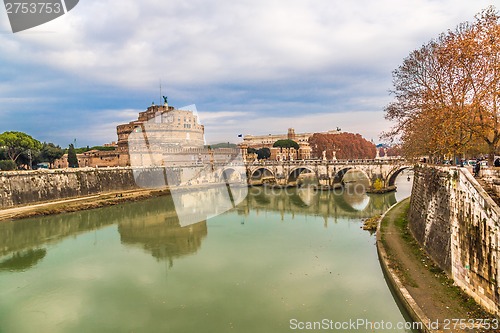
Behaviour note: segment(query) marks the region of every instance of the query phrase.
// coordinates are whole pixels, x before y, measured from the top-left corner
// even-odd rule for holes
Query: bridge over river
[[[332,161],[322,160],[271,161],[260,161],[245,165],[247,179],[250,185],[261,185],[266,183],[270,183],[284,186],[289,185],[297,185],[301,177],[308,176],[316,178],[319,184],[325,186],[333,186],[343,183],[344,177],[348,171],[355,170],[360,172],[365,175],[371,188],[378,179],[381,189],[389,189],[394,186],[395,181],[398,175],[404,170],[413,167],[402,159],[377,159],[369,160],[365,159],[359,160],[336,160]],[[220,177],[227,179],[233,179],[238,177],[238,173],[242,172],[242,168],[235,167],[234,165],[228,165],[220,168],[221,172]]]

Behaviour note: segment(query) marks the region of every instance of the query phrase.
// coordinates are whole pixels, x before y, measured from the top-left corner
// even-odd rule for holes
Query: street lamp
[[[28,150],[29,166],[30,171],[32,168],[32,156],[31,151],[29,148]]]

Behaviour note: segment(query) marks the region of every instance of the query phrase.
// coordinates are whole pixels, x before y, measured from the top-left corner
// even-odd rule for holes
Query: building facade
[[[90,150],[86,152],[77,155],[79,167],[114,167],[119,166],[120,157],[120,153],[116,150],[103,151],[97,150]],[[54,168],[69,168],[68,158],[68,154],[64,154],[62,157],[54,162]]]
[[[247,145],[247,147],[252,148],[259,148],[266,147],[271,148],[274,143],[278,140],[289,139],[293,140],[299,144],[302,143],[308,143],[309,139],[314,133],[295,133],[295,128],[289,128],[287,134],[280,134],[258,135],[259,136],[251,135],[245,135],[243,139],[243,143]],[[341,132],[338,130],[332,130],[325,132],[321,132],[321,134],[337,134]]]
[[[189,149],[202,148],[204,145],[204,126],[199,123],[197,115],[192,110],[178,110],[166,103],[162,106],[154,105],[149,106],[146,111],[139,113],[138,119],[128,123],[117,126],[118,144],[117,150],[120,155],[119,166],[127,166],[131,165],[131,155],[142,158],[144,154],[149,153],[162,155],[163,153],[181,149]]]
[[[241,144],[239,145],[245,156],[245,160],[250,161],[254,160],[257,157],[247,153],[248,148],[258,149],[263,148],[269,148],[271,152],[270,160],[277,160],[281,161],[286,160],[307,159],[311,159],[311,148],[309,145],[309,138],[315,133],[295,133],[295,128],[289,128],[287,134],[254,135],[245,135]],[[299,149],[297,150],[293,148],[284,149],[273,147],[274,143],[279,140],[285,140],[288,139],[293,140],[299,144]],[[340,133],[340,130],[331,130],[327,132],[322,132],[322,134],[336,134]]]

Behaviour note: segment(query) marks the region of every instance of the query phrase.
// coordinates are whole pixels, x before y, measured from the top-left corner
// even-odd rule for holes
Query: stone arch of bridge
[[[307,170],[308,171],[312,172],[317,177],[318,177],[317,172],[315,172],[312,168],[305,166],[298,166],[300,167],[293,168],[288,174],[287,181],[288,183],[296,181],[301,173]]]
[[[396,179],[401,172],[407,169],[409,169],[412,167],[410,166],[400,166],[402,167],[397,168],[389,173],[386,179],[386,182],[387,186],[394,186]]]
[[[337,183],[342,181],[344,177],[347,172],[353,170],[361,172],[367,180],[371,183],[371,180],[369,176],[366,171],[360,168],[351,167],[349,166],[350,167],[345,167],[335,172],[334,177],[334,182],[338,182]]]
[[[250,170],[249,176],[250,180],[260,180],[265,177],[275,177],[274,171],[267,167],[260,167],[253,170]]]
[[[245,176],[244,172],[244,168],[243,171],[243,175],[241,172],[242,171],[237,168],[232,167],[228,167],[223,169],[222,169],[219,175],[219,179],[222,181],[227,182],[239,182],[243,181]]]

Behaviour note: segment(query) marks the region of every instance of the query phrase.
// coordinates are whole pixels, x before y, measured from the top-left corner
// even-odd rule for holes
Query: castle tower
[[[288,131],[287,138],[291,140],[295,140],[295,136],[296,137],[294,128],[289,128]]]

